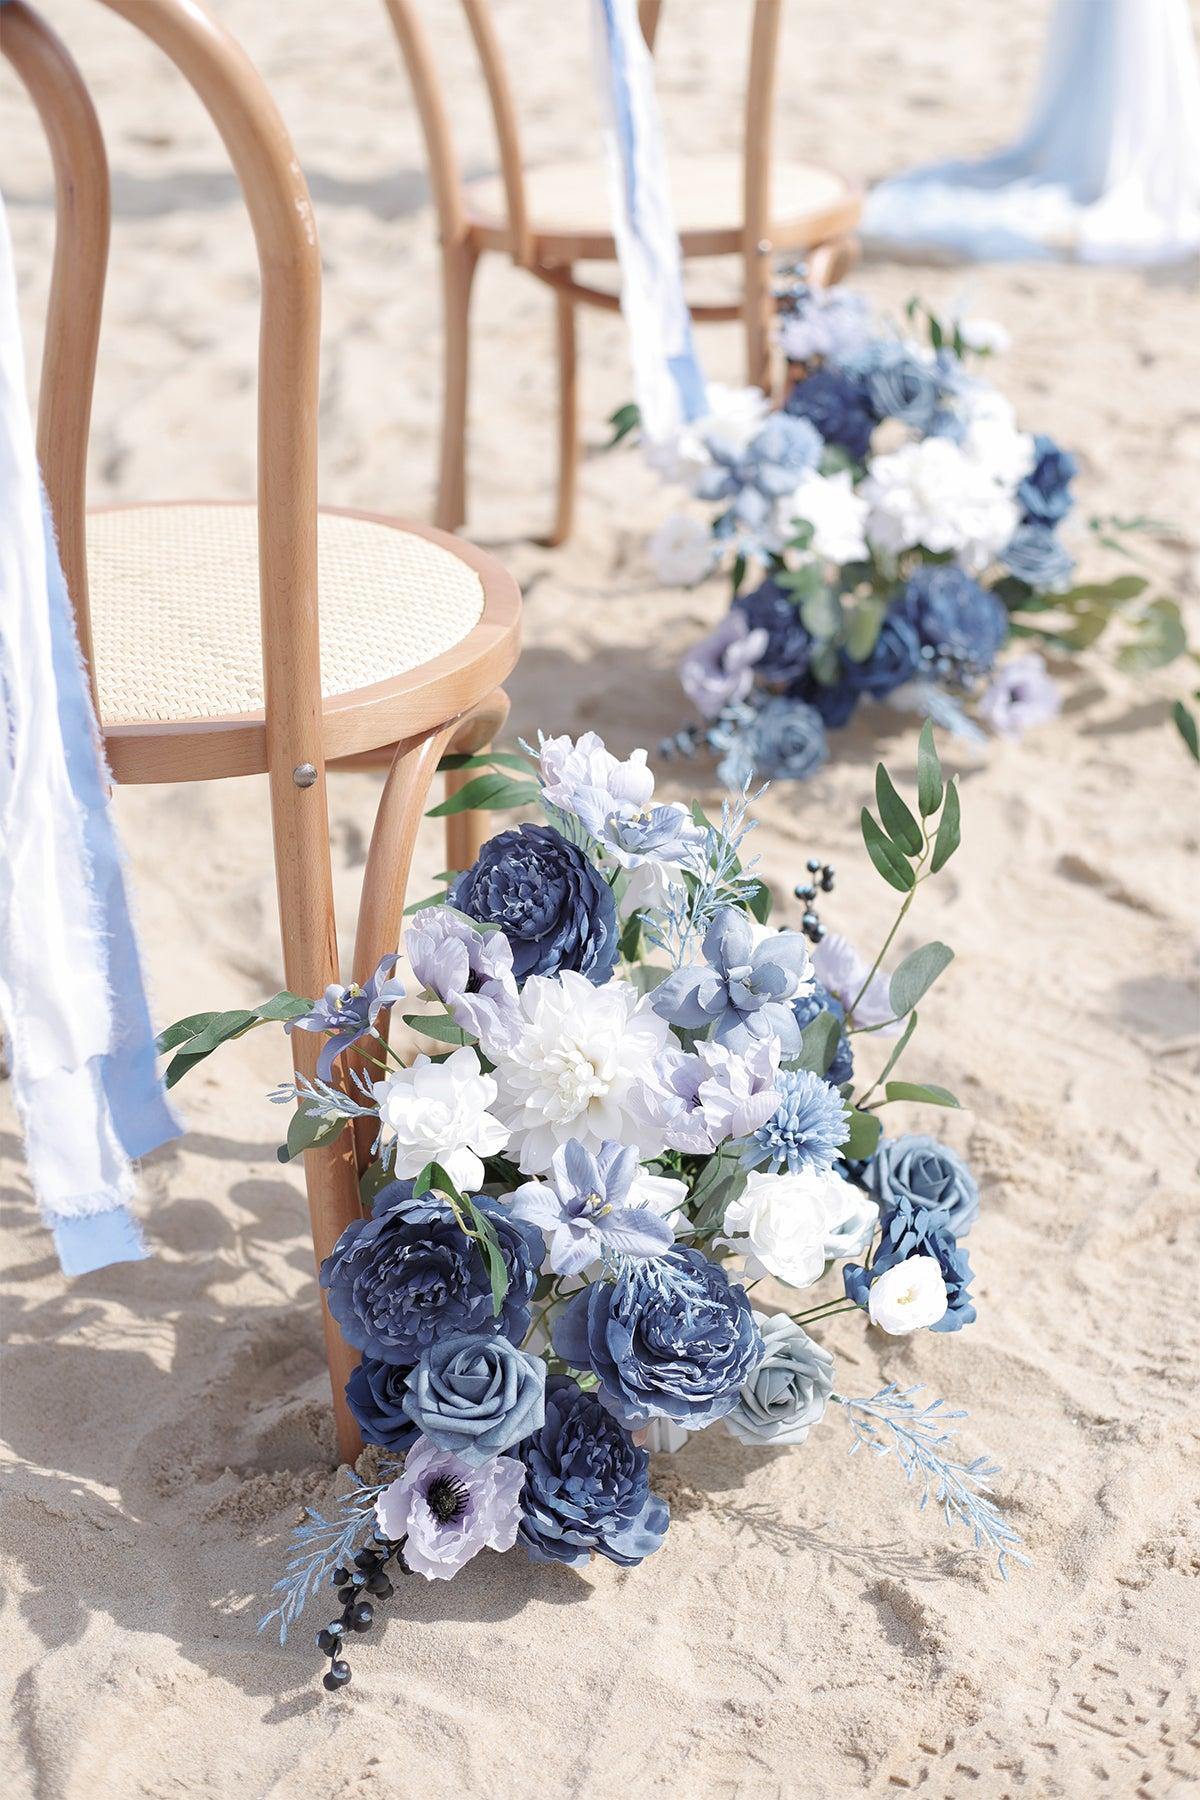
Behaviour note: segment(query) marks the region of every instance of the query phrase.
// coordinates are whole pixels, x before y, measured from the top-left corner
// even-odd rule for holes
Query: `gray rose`
[[[753,1445],[803,1443],[812,1427],[821,1420],[833,1388],[833,1362],[831,1356],[786,1314],[766,1315],[755,1312],[753,1316],[765,1344],[765,1356],[743,1385],[735,1408],[724,1418],[729,1432],[742,1442]]]
[[[945,1211],[949,1230],[956,1239],[966,1236],[979,1214],[978,1184],[967,1165],[957,1153],[928,1135],[907,1135],[894,1140],[883,1139],[861,1175],[862,1183],[879,1202],[884,1215],[903,1197],[919,1208]]]
[[[429,1346],[409,1376],[402,1408],[414,1425],[438,1447],[455,1453],[468,1463],[481,1463],[507,1450],[544,1425],[545,1362],[522,1351],[504,1337],[455,1332]]]

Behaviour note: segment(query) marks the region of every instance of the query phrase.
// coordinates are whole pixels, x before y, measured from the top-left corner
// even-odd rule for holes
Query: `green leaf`
[[[877,804],[884,829],[901,850],[915,857],[922,850],[924,839],[920,828],[911,811],[898,793],[884,765],[879,763],[876,770],[875,788]]]
[[[642,931],[642,918],[640,912],[634,911],[625,922],[620,934],[618,947],[621,959],[628,963],[636,962],[639,954]]]
[[[732,594],[735,599],[738,595],[746,572],[747,565],[745,555],[739,552],[735,558],[731,575]]]
[[[1069,607],[1078,602],[1097,603],[1109,606],[1119,605],[1137,597],[1150,585],[1146,577],[1127,573],[1106,583],[1089,583],[1078,586],[1057,597],[1060,604]]]
[[[769,920],[773,903],[773,893],[765,882],[757,881],[752,890],[748,891],[746,903],[751,914],[761,924],[766,924]]]
[[[918,1014],[914,1009],[910,1013],[902,1035],[895,1043],[878,1080],[883,1083],[894,1068],[895,1068],[914,1034],[918,1021]]]
[[[746,1184],[747,1172],[741,1163],[739,1154],[722,1150],[708,1160],[689,1196],[696,1235],[703,1235],[716,1229],[722,1223],[728,1204],[741,1194]]]
[[[513,752],[488,751],[478,754],[470,755],[450,754],[443,756],[438,765],[438,772],[456,771],[468,769],[486,769],[498,766],[511,769],[525,776],[529,775],[531,764],[527,756]]]
[[[644,995],[653,991],[672,972],[668,967],[638,962],[629,972],[629,977],[634,986]]]
[[[953,951],[943,943],[936,941],[919,948],[904,959],[892,974],[889,987],[889,998],[895,1017],[900,1018],[910,1013],[928,989],[953,959]]]
[[[308,1149],[325,1145],[335,1140],[350,1121],[346,1118],[324,1118],[312,1115],[298,1107],[289,1123],[286,1144],[277,1149],[277,1158],[283,1164],[299,1157]]]
[[[831,1012],[821,1012],[802,1031],[800,1052],[788,1064],[788,1068],[808,1070],[823,1076],[833,1060],[842,1030],[842,1022]]]
[[[448,890],[438,893],[434,893],[408,905],[404,909],[403,917],[408,917],[428,908],[448,904],[449,897]]]
[[[608,423],[612,428],[612,435],[605,448],[610,449],[619,444],[623,439],[640,426],[640,410],[636,402],[629,402],[619,407],[609,416]]]
[[[823,643],[836,639],[841,631],[843,612],[842,604],[836,593],[823,585],[818,591],[804,596],[800,603],[800,613],[804,626],[814,638]]]
[[[946,789],[944,806],[936,837],[930,867],[935,874],[944,866],[959,845],[961,837],[960,805],[957,782],[953,780]]]
[[[393,1180],[391,1173],[379,1161],[368,1163],[359,1180],[359,1191],[360,1205],[365,1215],[371,1215],[375,1198],[381,1190]]]
[[[218,1015],[210,1011],[185,1018],[164,1029],[157,1037],[155,1041],[157,1053],[161,1055],[198,1036]]]
[[[1172,717],[1179,732],[1193,759],[1200,763],[1200,738],[1198,734],[1196,717],[1183,701],[1176,701],[1172,709]]]
[[[461,1201],[474,1228],[474,1233],[491,1286],[494,1316],[500,1318],[504,1299],[510,1286],[508,1271],[494,1223],[468,1196],[462,1196]]]
[[[881,829],[867,808],[863,808],[861,816],[861,827],[868,854],[875,867],[886,882],[899,892],[910,892],[915,884],[915,877],[908,861]]]
[[[875,647],[886,612],[886,602],[881,598],[869,597],[856,603],[849,613],[845,642],[845,651],[850,660],[860,663],[867,659]]]
[[[422,1015],[402,1015],[405,1023],[428,1038],[458,1046],[472,1042],[468,1035],[449,1016],[436,1014]]]
[[[865,1160],[873,1154],[878,1144],[882,1129],[881,1122],[876,1115],[848,1106],[846,1112],[850,1133],[841,1147],[843,1157],[848,1160]]]
[[[885,1089],[886,1098],[890,1102],[904,1101],[960,1109],[960,1104],[952,1093],[946,1089],[932,1084],[916,1084],[899,1081],[887,1083]]]
[[[277,994],[253,1009],[259,1021],[270,1022],[288,1021],[306,1014],[312,1010],[312,1002],[285,990]]]
[[[537,801],[540,791],[537,783],[531,780],[515,780],[511,777],[500,773],[486,773],[475,777],[454,794],[425,813],[428,818],[442,818],[470,810],[490,811],[515,809]]]
[[[924,819],[936,813],[942,801],[943,791],[943,780],[940,759],[935,745],[932,722],[927,719],[922,726],[918,742],[917,776],[919,811]]]
[[[805,599],[826,592],[826,586],[824,574],[819,564],[808,562],[794,569],[785,569],[774,578],[774,584],[788,593],[794,603],[798,605]]]
[[[1159,598],[1151,603],[1136,623],[1136,637],[1119,651],[1116,658],[1118,666],[1125,672],[1142,673],[1168,665],[1187,649],[1187,636],[1178,605],[1169,599]]]

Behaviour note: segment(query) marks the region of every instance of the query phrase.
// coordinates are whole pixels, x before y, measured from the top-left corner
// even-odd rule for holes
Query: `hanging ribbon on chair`
[[[694,343],[691,316],[684,297],[679,239],[673,222],[660,121],[654,87],[653,62],[639,24],[636,0],[594,0],[593,19],[594,60],[604,119],[616,245],[621,273],[621,306],[629,332],[636,398],[643,438],[651,445],[671,439],[682,425],[708,413],[707,394]]]
[[[25,389],[15,279],[6,216],[0,202],[0,1011],[32,1185],[66,1273],[76,1274],[147,1255],[129,1206],[135,1189],[131,1161],[180,1133],[157,1074],[155,1048],[89,688],[36,456]]]

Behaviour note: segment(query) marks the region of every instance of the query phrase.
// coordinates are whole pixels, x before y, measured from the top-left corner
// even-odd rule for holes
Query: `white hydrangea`
[[[372,1084],[385,1136],[395,1147],[394,1174],[399,1178],[412,1179],[431,1161],[439,1162],[453,1182],[463,1191],[477,1190],[485,1173],[482,1158],[498,1154],[508,1145],[509,1131],[489,1110],[497,1098],[497,1082],[483,1071],[474,1048],[464,1047],[453,1052],[443,1063],[435,1063],[426,1055],[419,1055],[411,1066]]]
[[[946,437],[927,437],[875,458],[860,491],[870,507],[866,534],[877,552],[894,558],[918,544],[933,553],[954,552],[969,569],[982,570],[1011,539],[1021,516],[1014,499],[976,457]]]
[[[855,494],[850,470],[843,470],[826,477],[814,471],[806,475],[789,498],[779,503],[779,527],[786,536],[790,531],[794,520],[803,520],[813,527],[812,552],[816,557],[839,565],[865,559],[868,553],[864,529],[870,508],[868,501]]]
[[[685,423],[670,438],[645,444],[646,461],[668,482],[693,488],[697,477],[713,462],[706,443],[710,435],[721,438],[722,443],[738,450],[747,446],[770,410],[769,397],[756,387],[735,388],[716,382],[707,383],[708,413],[696,420]]]

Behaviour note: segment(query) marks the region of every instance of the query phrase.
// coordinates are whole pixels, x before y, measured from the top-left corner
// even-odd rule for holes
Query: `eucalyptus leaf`
[[[882,761],[877,765],[875,784],[876,800],[884,829],[901,850],[913,856],[920,855],[924,841],[922,831],[908,806],[899,795]]]
[[[278,1148],[276,1153],[279,1161],[285,1163],[296,1159],[309,1149],[323,1146],[335,1140],[350,1121],[344,1117],[329,1118],[311,1115],[299,1106],[290,1120],[285,1145]]]
[[[936,813],[942,801],[943,791],[943,780],[940,760],[935,744],[932,722],[927,719],[923,724],[919,736],[917,770],[919,812],[924,819]]]
[[[842,604],[836,593],[823,585],[818,591],[805,595],[800,602],[800,613],[804,626],[814,638],[821,642],[828,642],[837,638],[841,630],[843,615]]]
[[[895,1017],[900,1018],[911,1012],[928,989],[953,959],[953,951],[943,943],[936,941],[919,948],[904,959],[892,974],[889,986],[889,998]]]
[[[888,1102],[906,1102],[929,1104],[960,1110],[960,1104],[953,1094],[946,1089],[932,1084],[918,1084],[899,1081],[886,1083],[885,1094]]]
[[[696,1235],[706,1235],[719,1227],[729,1204],[743,1192],[748,1175],[737,1154],[723,1149],[710,1158],[691,1191],[690,1202]]]
[[[461,1046],[472,1041],[457,1023],[448,1016],[439,1014],[413,1015],[403,1015],[404,1023],[428,1038],[457,1046]]]
[[[866,1160],[873,1155],[879,1141],[882,1129],[881,1122],[876,1115],[850,1106],[845,1109],[850,1133],[841,1147],[843,1157],[850,1161]]]
[[[504,1299],[510,1286],[508,1270],[493,1221],[467,1196],[462,1196],[462,1203],[474,1228],[474,1234],[482,1256],[491,1287],[494,1317],[500,1318]]]
[[[935,841],[930,867],[933,873],[939,872],[959,845],[961,836],[960,806],[957,783],[953,780],[946,789],[945,802]]]
[[[529,777],[531,766],[528,756],[513,752],[487,751],[471,755],[449,754],[442,757],[438,765],[439,772],[458,771],[469,769],[485,770],[497,766],[510,769]]]
[[[641,419],[639,406],[634,402],[628,402],[617,408],[609,417],[607,422],[612,428],[612,434],[605,448],[612,449],[622,442],[624,438],[640,427]]]
[[[864,662],[874,649],[879,637],[886,612],[886,601],[876,597],[868,597],[857,602],[849,611],[845,640],[845,650],[848,657],[856,663]]]
[[[789,1060],[788,1068],[808,1070],[824,1076],[834,1058],[842,1029],[841,1021],[829,1010],[818,1014],[802,1031],[800,1051],[795,1058]]]
[[[753,917],[761,924],[767,924],[771,913],[773,902],[773,895],[769,885],[758,880],[753,887],[747,891],[746,903]]]
[[[863,808],[861,816],[861,827],[868,854],[876,869],[886,882],[899,892],[910,892],[915,884],[915,876],[906,858],[883,832],[867,808]]]
[[[1123,604],[1141,595],[1149,584],[1146,577],[1134,574],[1125,574],[1105,583],[1086,583],[1071,589],[1059,597],[1061,603],[1068,606],[1078,602],[1096,603],[1110,606]]]
[[[1159,597],[1149,605],[1136,624],[1136,637],[1118,652],[1116,661],[1122,670],[1132,673],[1142,673],[1168,665],[1187,649],[1187,636],[1178,605],[1169,599]]]
[[[502,773],[494,772],[476,776],[459,790],[438,805],[428,810],[426,817],[441,818],[472,810],[486,811],[515,809],[536,802],[540,793],[539,785],[533,780],[516,780]]]
[[[1176,701],[1172,709],[1172,717],[1179,732],[1193,759],[1200,763],[1200,737],[1198,733],[1196,717],[1183,701]]]
[[[909,1015],[903,1033],[895,1043],[878,1080],[883,1083],[896,1066],[912,1038],[918,1023],[918,1014],[914,1009]]]

